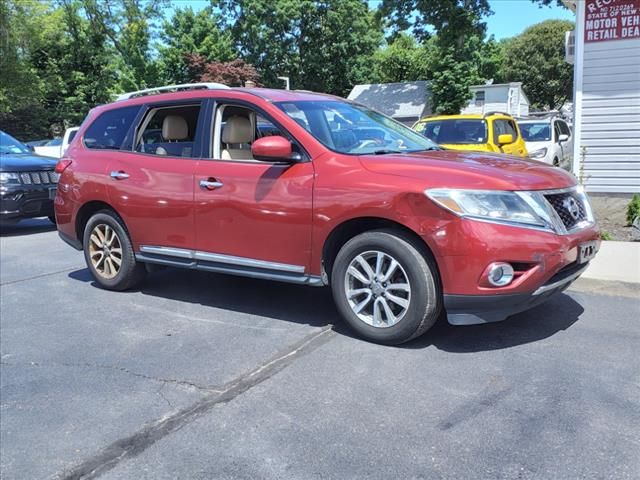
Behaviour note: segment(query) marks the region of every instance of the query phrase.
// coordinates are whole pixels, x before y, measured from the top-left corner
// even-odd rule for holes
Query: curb
[[[640,242],[603,241],[598,252],[587,269],[582,275],[583,278],[587,278],[599,280],[616,281],[631,283],[640,283]]]

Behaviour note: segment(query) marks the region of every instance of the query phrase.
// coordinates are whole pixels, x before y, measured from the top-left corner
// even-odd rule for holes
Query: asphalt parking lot
[[[318,478],[568,479],[589,478],[638,479],[640,468],[640,291],[631,285],[584,282],[535,309],[498,324],[458,328],[440,322],[426,336],[402,347],[383,347],[352,338],[339,322],[328,290],[169,269],[149,276],[139,290],[119,294],[95,288],[80,254],[64,244],[46,220],[35,220],[4,229],[0,241],[0,380],[0,476],[4,479],[71,478],[142,479],[181,478],[305,479]]]

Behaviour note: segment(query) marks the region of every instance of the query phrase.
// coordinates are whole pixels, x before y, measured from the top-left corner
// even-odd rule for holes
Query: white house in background
[[[621,193],[640,192],[640,0],[562,0],[565,4],[576,13],[576,30],[567,36],[567,60],[574,64],[574,174],[583,180],[588,190],[592,192]]]
[[[512,83],[477,85],[469,87],[473,95],[465,108],[463,108],[461,113],[466,114],[483,114],[489,112],[497,111],[507,113],[513,116],[527,116],[529,113],[529,101],[522,89],[522,82],[510,82]]]
[[[356,85],[349,94],[348,99],[390,116],[400,122],[410,126],[424,116],[431,114],[430,101],[430,90],[426,81],[405,82],[380,84],[368,84]]]

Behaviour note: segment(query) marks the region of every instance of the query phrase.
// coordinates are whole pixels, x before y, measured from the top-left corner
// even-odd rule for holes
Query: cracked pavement
[[[355,339],[339,324],[329,290],[169,269],[149,276],[139,290],[115,294],[94,287],[80,254],[64,244],[45,220],[32,220],[14,227],[3,227],[0,243],[0,475],[3,479],[128,478],[515,478],[640,478],[640,292],[636,286],[580,281],[567,293],[501,324],[456,328],[441,322],[424,337],[401,348],[381,347]]]

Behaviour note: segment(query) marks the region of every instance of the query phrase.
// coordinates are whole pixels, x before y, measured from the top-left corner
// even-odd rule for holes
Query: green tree
[[[80,13],[80,4],[73,0],[62,0],[55,4],[43,2],[25,2],[14,0],[0,4],[0,12],[7,21],[3,21],[5,41],[2,45],[2,74],[0,108],[0,128],[23,139],[41,138],[54,134],[60,134],[65,127],[79,124],[91,107],[109,100],[109,90],[115,78],[114,72],[108,67],[111,57],[106,38],[90,26],[89,22]]]
[[[237,54],[230,31],[221,31],[217,24],[219,20],[210,7],[195,13],[192,8],[188,8],[176,10],[172,18],[165,21],[160,36],[162,41],[158,48],[161,76],[164,83],[183,83],[189,81],[188,63],[186,59],[186,54],[197,54],[203,56],[206,61],[228,62],[237,58]]]
[[[420,45],[413,36],[407,33],[402,33],[395,38],[392,42],[375,52],[373,59],[375,66],[374,81],[382,83],[423,80],[430,78],[429,66],[432,60],[434,47],[433,42],[426,42]]]
[[[506,81],[523,81],[523,88],[534,108],[543,109],[558,109],[572,96],[573,66],[565,62],[564,42],[565,32],[574,29],[573,22],[561,20],[548,20],[528,28],[522,34],[511,39],[505,52],[506,56],[502,73]]]
[[[112,57],[115,67],[118,72],[118,89],[125,91],[158,85],[160,77],[158,62],[154,60],[154,55],[152,38],[154,30],[163,17],[163,7],[167,6],[168,0],[79,0],[92,27],[98,33],[107,37],[111,45],[117,54]]]
[[[277,77],[283,75],[290,76],[293,88],[313,89],[344,95],[354,84],[363,81],[371,75],[372,69],[371,57],[382,40],[382,28],[365,0],[211,0],[214,11],[219,12],[219,25],[221,29],[230,31],[241,57],[247,62],[256,66],[266,86],[283,86]]]

